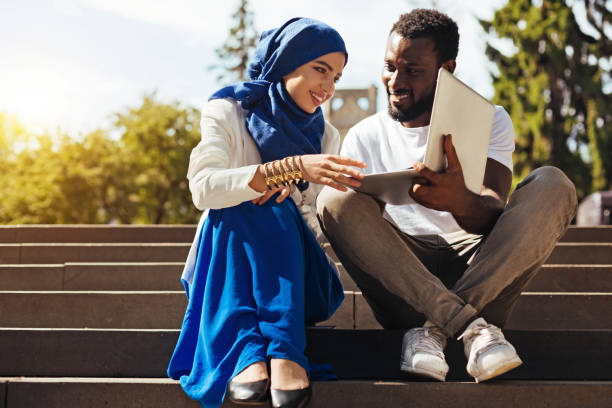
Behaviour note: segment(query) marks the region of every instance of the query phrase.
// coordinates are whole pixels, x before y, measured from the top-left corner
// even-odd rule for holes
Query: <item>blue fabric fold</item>
[[[230,379],[252,363],[277,358],[289,359],[303,366],[314,380],[335,378],[330,365],[309,363],[304,354],[306,343],[305,326],[329,318],[344,300],[343,290],[336,272],[303,219],[293,200],[289,198],[279,204],[271,200],[262,206],[246,202],[234,207],[211,211],[198,238],[199,244],[195,275],[180,336],[168,368],[168,376],[179,380],[185,392],[207,408],[220,406]]]

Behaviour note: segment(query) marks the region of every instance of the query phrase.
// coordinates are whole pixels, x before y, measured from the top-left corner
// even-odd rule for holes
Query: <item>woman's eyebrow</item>
[[[323,61],[319,60],[317,60],[313,62],[318,63],[325,66],[326,67],[331,71],[333,72],[334,71],[332,67],[327,63]]]
[[[326,67],[329,71],[334,72],[334,70],[329,64],[325,62],[320,60],[313,61]],[[342,76],[342,74],[341,72],[336,75],[341,76]]]

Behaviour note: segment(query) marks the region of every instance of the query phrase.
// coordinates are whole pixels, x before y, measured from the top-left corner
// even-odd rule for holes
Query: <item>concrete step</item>
[[[184,264],[183,262],[135,262],[117,262],[113,263],[77,263],[55,264],[28,264],[0,265],[0,288],[7,290],[19,290],[56,291],[65,290],[76,291],[81,290],[104,291],[169,290],[174,291],[183,290],[183,286],[180,281],[180,277]]]
[[[612,243],[558,243],[550,256],[545,263],[548,264],[612,264]]]
[[[511,329],[529,330],[548,329],[595,329],[612,328],[612,293],[575,293],[523,292],[520,297],[505,327]]]
[[[445,407],[462,408],[494,407],[501,408],[540,408],[545,406],[560,408],[590,408],[606,406],[606,402],[612,401],[612,381],[520,381],[498,380],[484,384],[470,382],[424,382],[345,381],[313,382],[313,398],[308,407],[368,408],[409,406],[415,408]],[[59,408],[72,407],[105,408],[109,407],[196,408],[199,404],[189,399],[182,391],[177,381],[166,379],[145,379],[139,378],[125,379],[103,378],[0,378],[0,384],[4,383],[7,394],[5,405],[0,402],[0,408],[33,407]],[[225,408],[239,406],[226,401],[221,407]]]
[[[181,326],[187,303],[185,291],[157,291],[137,292],[115,291],[96,292],[76,291],[0,291],[0,327],[61,328],[114,328],[137,329],[175,329]]]
[[[612,314],[601,312],[612,310],[612,293],[523,292],[504,328],[520,330],[540,330],[603,329],[612,328]],[[360,292],[354,292],[354,328],[365,329],[382,329],[366,301]],[[331,318],[338,328],[348,328],[348,319],[340,315]]]
[[[101,262],[97,263],[34,264],[18,264],[0,265],[0,288],[10,291],[21,290],[46,290],[50,291],[71,290],[112,291],[165,290],[175,291],[184,290],[179,278],[183,268],[184,262]],[[612,292],[612,265],[544,265],[527,287],[525,291],[538,292]],[[346,291],[360,291],[342,266],[338,264],[341,281]]]
[[[184,262],[191,244],[186,243],[58,243],[45,244],[41,243],[35,244],[0,244],[0,264],[54,264],[70,262]],[[559,243],[546,263],[551,264],[612,264],[612,243]]]
[[[83,224],[81,225],[18,225],[12,226],[8,225],[0,226],[0,243],[76,243],[81,242],[102,243],[167,242],[176,242],[187,243],[193,240],[197,225],[91,225]]]
[[[184,291],[148,291],[144,292],[110,291],[89,292],[85,291],[0,291],[0,327],[49,328],[94,328],[175,329],[181,326],[187,303]],[[612,293],[525,292],[521,296],[507,324],[508,328],[526,330],[551,329],[599,329],[612,328],[612,314],[601,311],[612,310]],[[381,328],[360,292],[346,291],[344,302],[331,319],[318,325],[345,328],[377,329]]]
[[[3,352],[0,373],[2,377],[30,376],[35,377],[135,377],[158,378],[166,377],[167,365],[179,334],[179,330],[109,330],[77,329],[6,329],[0,329],[0,348]],[[606,381],[611,380],[610,363],[612,359],[612,330],[527,331],[506,330],[505,335],[517,349],[525,364],[498,378],[517,380]],[[331,363],[340,379],[347,380],[403,380],[416,378],[399,371],[399,360],[403,331],[389,330],[336,330],[315,328],[307,330],[308,344],[307,354],[312,361]],[[445,353],[450,367],[448,380],[472,380],[465,371],[466,362],[461,342],[450,340]]]
[[[612,243],[612,225],[604,225],[602,226],[585,227],[571,226],[569,228],[565,235],[561,238],[560,242],[605,242]]]
[[[0,264],[59,264],[69,262],[184,262],[191,245],[187,243],[58,243],[37,244],[0,244]]]
[[[191,242],[195,234],[196,225],[84,225],[6,225],[0,226],[0,243],[64,243],[87,242],[97,243],[106,242],[117,243],[122,242],[126,243],[141,242]],[[561,242],[612,242],[612,226],[579,227],[575,226],[570,226],[566,234],[561,238]]]
[[[6,394],[0,401],[0,408],[44,407],[51,408],[81,407],[86,408],[103,408],[114,407],[137,408],[145,407],[150,408],[195,408],[201,406],[186,396],[177,381],[166,379],[128,378],[76,378],[72,377],[54,378],[26,377],[17,377],[13,378],[0,378],[0,385],[3,384]],[[232,407],[231,403],[223,406]]]
[[[551,264],[544,265],[526,287],[524,291],[536,292],[612,292],[612,265],[558,265]]]

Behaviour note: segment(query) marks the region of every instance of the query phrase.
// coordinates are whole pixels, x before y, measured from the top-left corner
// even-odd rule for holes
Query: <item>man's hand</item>
[[[465,185],[461,166],[450,135],[445,135],[443,143],[444,151],[447,158],[448,166],[444,172],[438,173],[427,168],[421,163],[415,163],[414,166],[421,176],[414,179],[410,194],[416,202],[429,208],[437,210],[450,212],[461,228],[468,232],[476,234],[484,234],[489,232],[502,212],[511,186],[512,174],[508,168],[488,157],[486,166],[483,184],[480,194],[475,194],[468,190]]]
[[[428,168],[422,163],[418,162],[414,163],[414,167],[421,176],[414,179],[409,193],[414,200],[425,207],[441,211],[447,211],[457,216],[463,213],[462,208],[470,201],[472,194],[465,185],[461,166],[455,149],[452,143],[452,135],[444,135],[443,147],[447,160],[448,166],[442,173],[435,172]]]

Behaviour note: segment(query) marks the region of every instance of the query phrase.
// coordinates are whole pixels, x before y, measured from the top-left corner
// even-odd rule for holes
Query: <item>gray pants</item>
[[[455,336],[468,322],[479,316],[500,327],[506,322],[522,290],[553,250],[557,241],[565,232],[576,211],[577,203],[574,185],[559,169],[552,167],[541,167],[529,174],[517,187],[491,232],[485,236],[469,234],[463,231],[439,236],[408,236],[383,218],[380,203],[371,197],[351,190],[345,193],[326,187],[317,198],[317,211],[322,227],[339,259],[360,289],[383,328],[407,329],[423,325],[426,321],[438,327],[449,337]]]

